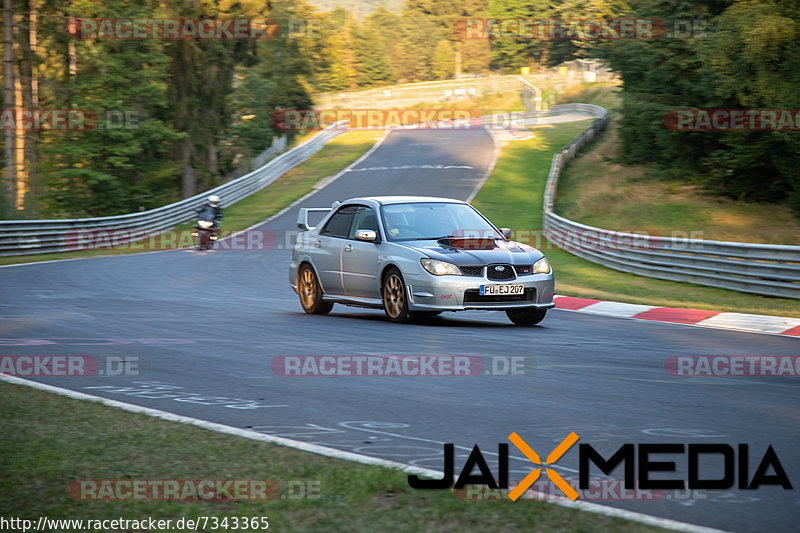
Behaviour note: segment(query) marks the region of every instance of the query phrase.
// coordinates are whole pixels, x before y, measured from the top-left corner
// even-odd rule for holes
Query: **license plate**
[[[520,284],[496,284],[492,285],[480,285],[480,296],[506,295],[515,295],[524,294],[524,286]]]

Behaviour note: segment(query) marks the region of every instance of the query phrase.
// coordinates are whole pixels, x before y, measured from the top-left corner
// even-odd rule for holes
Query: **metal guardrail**
[[[596,118],[591,125],[553,156],[544,196],[544,229],[549,240],[573,254],[606,267],[650,277],[729,289],[744,292],[790,298],[800,298],[800,246],[746,243],[693,239],[683,239],[608,230],[578,223],[555,214],[553,204],[561,171],[583,146],[604,129],[608,122],[607,111],[602,107],[583,104],[552,106],[562,111],[583,113]]]
[[[553,205],[560,172],[580,149],[604,129],[608,123],[607,111],[602,107],[586,104],[553,105],[549,110],[507,114],[509,120],[572,113],[584,114],[595,118],[591,125],[553,156],[544,196],[544,229],[549,240],[575,255],[614,269],[656,278],[693,283],[765,295],[800,298],[800,246],[759,244],[692,239],[679,239],[607,230],[578,223],[554,214]],[[113,245],[123,244],[161,232],[189,219],[210,194],[217,194],[227,206],[265,187],[321,149],[327,142],[347,130],[337,122],[302,144],[280,155],[262,167],[241,177],[190,198],[159,208],[139,213],[97,218],[23,221],[0,221],[0,256],[72,251],[93,247],[93,243],[82,242],[81,231],[113,231]]]
[[[523,105],[526,109],[538,111],[542,110],[542,92],[540,88],[532,84],[523,78],[521,77],[517,77],[521,84],[521,98]]]
[[[467,107],[472,99],[486,95],[510,93],[520,91],[525,107],[529,109],[541,109],[541,90],[530,81],[543,80],[550,84],[565,84],[569,82],[568,76],[554,73],[543,74],[486,76],[416,83],[351,92],[327,93],[314,95],[315,108],[320,109],[352,108],[371,109],[402,108],[423,102],[463,102]]]
[[[87,231],[110,231],[109,239],[113,245],[126,244],[161,232],[192,218],[199,206],[203,204],[208,196],[214,194],[220,196],[222,206],[229,206],[239,200],[262,189],[318,151],[333,138],[347,131],[339,122],[328,127],[300,145],[276,157],[261,167],[245,175],[210,190],[172,204],[144,212],[107,217],[48,220],[12,220],[0,221],[0,256],[19,255],[76,251],[94,247],[103,239],[97,238],[86,240]]]
[[[136,241],[162,232],[190,219],[209,194],[219,195],[223,206],[228,206],[270,184],[281,175],[309,157],[335,136],[348,130],[336,123],[301,145],[280,155],[263,166],[213,189],[184,200],[159,208],[138,213],[107,217],[51,220],[20,220],[0,221],[0,256],[25,255],[83,250],[102,244],[118,246]],[[384,102],[395,106],[398,102],[415,103],[419,98],[436,100],[447,97],[448,91],[454,99],[470,94],[470,87],[478,94],[518,90],[521,84],[531,90],[538,90],[520,76],[491,76],[436,82],[425,82],[392,88],[386,98],[385,89],[376,89],[354,93],[328,95],[329,102],[353,104],[361,102],[375,108]],[[103,243],[103,230],[108,231],[109,244]],[[515,114],[518,119],[529,118],[524,114]],[[493,127],[489,120],[486,127]]]
[[[391,107],[403,107],[420,102],[455,101],[490,94],[511,92],[519,89],[521,83],[516,75],[487,76],[415,83],[350,92],[324,93],[314,95],[315,108],[320,109],[341,108],[339,107],[373,109]]]

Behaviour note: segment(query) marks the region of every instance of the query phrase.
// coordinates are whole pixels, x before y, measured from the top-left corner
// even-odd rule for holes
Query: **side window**
[[[325,235],[333,237],[347,237],[349,232],[350,226],[357,208],[356,206],[346,206],[339,209],[330,219],[320,233],[321,235]]]
[[[355,239],[355,234],[357,230],[374,230],[378,236],[380,234],[376,217],[373,209],[369,207],[358,207],[353,220],[348,237],[351,239]]]

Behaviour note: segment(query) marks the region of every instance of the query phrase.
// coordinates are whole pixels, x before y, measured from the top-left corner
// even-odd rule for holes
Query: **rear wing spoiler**
[[[299,211],[297,221],[297,227],[302,231],[309,231],[315,229],[315,226],[309,226],[308,221],[308,214],[311,212],[329,212],[334,208],[332,207],[330,208],[301,208]]]

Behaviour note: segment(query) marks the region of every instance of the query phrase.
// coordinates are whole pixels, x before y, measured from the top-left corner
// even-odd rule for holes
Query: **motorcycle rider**
[[[223,217],[222,209],[219,204],[221,200],[217,195],[212,195],[208,197],[207,202],[197,209],[197,218],[200,220],[208,220],[213,222],[211,229],[214,236],[218,235],[219,231],[219,223]],[[199,231],[199,225],[194,228]]]

